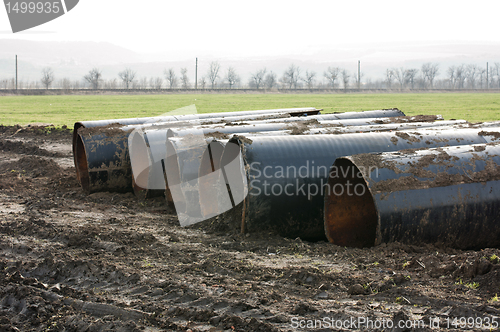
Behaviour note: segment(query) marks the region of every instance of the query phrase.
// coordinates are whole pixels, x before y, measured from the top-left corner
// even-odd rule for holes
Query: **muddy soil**
[[[464,251],[433,246],[419,247],[393,243],[365,249],[342,248],[323,242],[311,243],[264,233],[242,234],[217,231],[208,227],[182,228],[162,198],[138,201],[132,194],[100,193],[85,195],[77,182],[71,156],[71,131],[50,132],[39,128],[1,127],[0,132],[0,270],[0,331],[296,331],[307,325],[313,331],[346,330],[393,331],[430,330],[429,320],[439,318],[440,322],[431,331],[460,331],[460,322],[482,322],[483,330],[500,323],[500,302],[496,296],[500,291],[500,250]],[[357,324],[358,320],[371,320],[372,326]],[[419,329],[408,328],[404,325],[421,324]],[[468,326],[464,329],[481,330],[478,326]],[[339,327],[330,329],[327,323],[333,323]]]

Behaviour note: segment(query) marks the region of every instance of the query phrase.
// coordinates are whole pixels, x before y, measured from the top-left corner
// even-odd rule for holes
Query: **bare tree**
[[[52,69],[49,67],[47,67],[42,70],[42,75],[41,82],[45,89],[49,89],[55,78],[54,79],[54,74]]]
[[[239,82],[239,77],[234,68],[233,67],[229,67],[225,78],[228,84],[230,89],[238,82]]]
[[[388,89],[391,89],[393,80],[394,80],[394,73],[393,69],[386,69],[386,85]]]
[[[494,65],[490,66],[490,79],[491,83],[490,85],[491,87],[494,85],[495,81],[495,76],[497,79],[497,84],[499,89],[500,87],[500,63],[495,63]]]
[[[154,84],[153,85],[155,89],[160,90],[162,87],[163,83],[163,79],[160,77],[156,77],[154,81]]]
[[[463,89],[465,85],[466,76],[465,73],[465,65],[463,64],[461,65],[456,67],[455,70],[455,82],[458,89]]]
[[[181,68],[181,85],[183,89],[188,89],[190,86],[189,78],[187,74],[187,68]]]
[[[208,78],[208,79],[211,83],[211,88],[214,89],[215,87],[216,82],[219,77],[219,72],[221,67],[219,63],[216,61],[214,61],[210,63],[210,66],[207,74]]]
[[[177,78],[173,68],[171,68],[169,69],[164,71],[164,74],[168,83],[169,89],[173,89],[173,88],[177,87]]]
[[[129,68],[126,68],[126,69],[118,73],[119,78],[122,80],[123,84],[123,86],[127,89],[129,89],[130,85],[134,80],[136,75],[136,72],[135,72]]]
[[[264,84],[267,89],[272,89],[276,86],[277,82],[277,75],[271,71],[266,76],[264,80]]]
[[[477,66],[473,64],[468,64],[465,70],[465,74],[468,87],[472,89],[476,88],[475,87],[478,71],[478,70]]]
[[[494,68],[492,65],[492,68],[494,75],[491,75],[493,81],[493,77],[496,77],[497,79],[497,84],[499,89],[500,87],[500,63],[495,63]]]
[[[400,68],[395,68],[391,69],[394,75],[394,76],[399,83],[400,84],[400,88],[403,89],[403,88],[406,83],[407,79],[406,70],[402,67]]]
[[[99,86],[102,81],[102,75],[101,71],[97,68],[94,68],[90,70],[88,74],[84,76],[84,78],[92,87],[92,89],[99,89]]]
[[[198,80],[198,85],[202,88],[200,89],[205,89],[206,87],[207,81],[205,76],[204,76],[199,79]]]
[[[282,79],[282,81],[286,86],[287,84],[289,89],[295,88],[293,89],[297,89],[297,84],[300,79],[300,68],[296,66],[293,64],[291,64],[288,69],[284,72]]]
[[[328,67],[327,71],[324,72],[324,76],[328,81],[330,86],[333,88],[335,87],[335,81],[336,81],[338,77],[340,72],[340,68],[336,67]]]
[[[312,89],[314,86],[316,74],[314,71],[307,71],[306,69],[305,78],[306,79],[303,79],[306,84],[308,88],[308,89]]]
[[[147,77],[144,77],[140,79],[139,83],[139,87],[142,89],[147,89],[148,87],[148,81]]]
[[[343,69],[341,73],[344,89],[347,89],[349,85],[350,75],[348,71],[344,69]]]
[[[427,81],[429,84],[429,86],[432,90],[435,78],[439,73],[439,64],[435,63],[431,63],[429,62],[423,64],[421,69],[424,82],[424,88],[426,84]]]
[[[450,66],[447,71],[448,79],[450,88],[453,89],[455,89],[456,81],[456,67],[454,66]]]
[[[486,85],[487,87],[486,81],[486,77],[487,77],[486,73],[486,69],[484,68],[478,68],[478,70],[480,89],[483,89],[483,85]]]
[[[361,72],[359,73],[359,77],[355,73],[354,78],[354,80],[357,88],[360,89],[361,87],[361,80],[364,76],[364,74],[365,73]]]
[[[264,80],[266,72],[266,68],[259,70],[254,73],[252,73],[249,82],[249,86],[257,89],[261,88],[264,83]]]
[[[418,71],[418,69],[417,69],[411,68],[413,69],[407,69],[406,72],[406,78],[408,83],[410,84],[412,90],[414,87],[415,79],[417,75]]]
[[[59,81],[59,85],[62,89],[67,90],[69,90],[71,87],[71,83],[69,79],[68,78],[64,78],[60,80]]]
[[[496,68],[493,64],[492,66],[489,66],[489,70],[488,79],[489,81],[487,87],[491,88],[493,87],[495,83],[496,72]]]
[[[118,85],[117,79],[115,77],[114,79],[102,82],[105,89],[116,89]]]

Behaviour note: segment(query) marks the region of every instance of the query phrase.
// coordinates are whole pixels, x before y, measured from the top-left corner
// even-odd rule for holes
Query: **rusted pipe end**
[[[354,247],[370,247],[375,245],[378,223],[378,215],[372,195],[368,186],[360,171],[353,162],[345,158],[338,158],[330,170],[330,175],[328,179],[328,185],[325,189],[324,212],[324,223],[326,236],[331,243],[341,246]]]
[[[77,166],[77,149],[78,133],[78,129],[84,127],[84,125],[80,122],[76,122],[74,125],[73,135],[72,142],[72,146],[74,162],[78,181],[80,181],[79,169]]]
[[[78,180],[81,185],[83,189],[87,194],[90,193],[90,180],[88,166],[86,149],[82,139],[81,135],[77,135],[75,139],[74,146],[74,158],[76,171]]]
[[[224,144],[218,141],[211,141],[208,145],[201,159],[198,177],[200,206],[202,215],[205,217],[217,215],[219,211],[218,206],[217,196],[215,193],[218,185],[219,177],[219,172],[221,163],[221,159],[224,149]]]

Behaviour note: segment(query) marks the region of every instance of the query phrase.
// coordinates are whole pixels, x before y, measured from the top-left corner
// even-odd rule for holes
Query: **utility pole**
[[[15,81],[15,88],[17,91],[18,87],[18,58],[16,54],[15,59],[15,78],[16,76]]]
[[[197,74],[198,62],[198,58],[196,58],[196,62],[195,77],[195,90],[197,90]]]
[[[488,61],[486,64],[486,89],[489,89],[489,74]]]
[[[360,60],[358,60],[358,91],[360,88]]]

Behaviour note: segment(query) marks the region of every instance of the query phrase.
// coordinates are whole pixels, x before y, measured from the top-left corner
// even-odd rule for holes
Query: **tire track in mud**
[[[0,330],[97,331],[290,331],[292,318],[307,319],[366,317],[373,319],[422,319],[464,316],[491,317],[500,315],[498,302],[492,300],[500,290],[500,250],[464,251],[431,246],[419,247],[395,243],[367,249],[342,248],[322,242],[312,243],[282,238],[268,233],[244,235],[230,232],[217,232],[205,226],[181,228],[162,200],[139,201],[131,194],[98,193],[87,196],[82,193],[72,170],[31,159],[19,162],[23,158],[37,158],[11,151],[1,156],[11,159],[0,182],[10,184],[0,192],[0,269],[5,272],[0,276]]]

